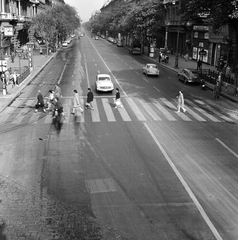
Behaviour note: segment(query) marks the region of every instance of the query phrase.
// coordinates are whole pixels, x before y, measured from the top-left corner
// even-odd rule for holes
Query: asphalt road
[[[1,175],[19,184],[26,189],[32,189],[37,197],[44,196],[49,200],[39,213],[46,218],[69,216],[67,210],[57,207],[61,205],[73,208],[74,213],[81,212],[80,221],[89,217],[94,224],[99,225],[106,239],[184,239],[202,239],[206,240],[216,239],[233,240],[238,238],[237,224],[238,220],[237,207],[237,157],[237,117],[233,114],[236,106],[225,99],[219,102],[214,102],[210,91],[203,91],[197,86],[185,85],[177,80],[175,73],[160,67],[160,78],[143,76],[140,69],[148,60],[142,56],[129,55],[127,50],[116,46],[102,39],[94,40],[86,35],[79,40],[74,40],[69,47],[62,49],[46,68],[22,93],[11,106],[6,109],[0,120],[0,131],[3,142],[0,147],[1,156],[0,169]],[[62,91],[62,100],[67,117],[60,132],[51,124],[50,114],[33,113],[35,98],[39,87],[45,96],[59,81]],[[111,74],[115,87],[120,87],[123,109],[113,109],[113,98],[115,94],[94,92],[95,76],[99,73]],[[77,89],[84,102],[88,87],[92,88],[95,96],[94,111],[86,110],[83,117],[77,122],[70,113],[73,89]],[[73,227],[62,232],[62,225],[65,221],[57,222],[53,229],[65,240],[68,232],[76,235],[77,221],[80,216],[75,214],[71,223]],[[176,114],[176,98],[179,90],[183,90],[186,100],[187,113]],[[21,218],[12,212],[10,216],[13,227],[17,219],[23,222]],[[39,207],[41,203],[32,200],[26,204]],[[9,217],[10,209],[4,212],[5,222]],[[31,214],[28,220],[38,217]],[[38,236],[43,238],[39,229]]]

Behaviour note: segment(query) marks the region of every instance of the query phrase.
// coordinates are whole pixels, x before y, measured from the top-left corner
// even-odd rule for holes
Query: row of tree
[[[30,31],[28,32],[33,32],[36,38],[41,40],[46,43],[47,49],[49,45],[53,48],[58,44],[64,40],[70,35],[75,32],[73,30],[80,28],[81,20],[77,13],[76,9],[67,4],[63,3],[57,5],[53,7],[49,7],[44,11],[34,17],[31,22],[26,22],[24,27]]]
[[[107,12],[105,6],[103,11],[92,16],[89,22],[85,23],[85,27],[89,29],[94,29],[95,32],[100,32],[104,34],[107,32],[112,36],[116,36],[119,31],[122,34],[130,34],[136,31],[139,32],[145,32],[158,33],[158,30],[165,26],[165,18],[166,8],[162,0],[146,0],[124,1],[118,1],[119,4],[114,0],[114,8]],[[238,62],[238,0],[174,0],[174,3],[180,3],[180,13],[183,19],[188,21],[189,20],[197,19],[198,17],[206,14],[207,18],[207,23],[213,26],[215,32],[219,32],[222,26],[228,25],[232,37],[227,37],[232,45],[235,46],[235,51],[233,54],[233,58],[236,66]]]

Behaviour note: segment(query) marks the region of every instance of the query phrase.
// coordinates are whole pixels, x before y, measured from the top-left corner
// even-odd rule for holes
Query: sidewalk
[[[4,96],[3,97],[2,88],[0,91],[0,113],[16,98],[29,82],[31,82],[44,68],[50,61],[54,56],[56,53],[49,55],[48,56],[39,54],[34,54],[33,57],[33,69],[28,77],[18,86],[15,85],[12,89],[12,86],[10,85],[7,86],[8,94]],[[11,59],[8,60],[8,68],[14,67],[19,67],[19,59],[17,56],[12,64]],[[22,60],[21,58],[20,62],[21,68],[28,65],[28,60]]]
[[[175,55],[168,54],[169,58],[169,62],[168,64],[160,63],[158,61],[158,59],[145,56],[146,58],[151,60],[155,62],[157,64],[159,64],[169,69],[176,72],[180,72],[183,68],[188,68],[197,69],[197,62],[193,60],[188,60],[187,62],[184,58],[180,57],[179,56],[178,64],[178,68],[176,69],[174,68],[175,62]],[[226,89],[225,86],[222,86],[222,91],[220,95],[234,102],[237,102],[238,104],[238,97],[236,96],[234,96],[234,88],[229,86],[228,85]],[[207,69],[216,70],[216,68],[207,64],[203,63],[202,65],[202,69]],[[207,88],[213,91],[214,85],[210,84],[211,83],[206,83]]]

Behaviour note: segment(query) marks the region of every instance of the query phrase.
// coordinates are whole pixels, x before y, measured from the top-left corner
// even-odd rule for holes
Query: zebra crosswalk
[[[186,113],[176,113],[177,107],[176,99],[158,98],[159,99],[150,98],[147,100],[136,98],[125,97],[121,99],[123,107],[121,108],[114,109],[114,104],[111,98],[101,97],[95,99],[93,103],[94,110],[87,110],[77,121],[81,122],[90,121],[94,123],[105,121],[108,122],[113,122],[122,121],[126,122],[139,121],[139,122],[152,121],[158,122],[165,121],[173,122],[178,121],[190,122],[194,121],[203,122],[213,122],[217,123],[224,122],[238,123],[238,118],[233,117],[220,112],[208,103],[200,100],[185,100],[185,107],[187,111]],[[33,101],[29,99],[23,106],[16,106],[7,111],[7,115],[0,119],[0,124],[11,123],[11,124],[32,123],[36,123],[39,121],[48,124],[52,122],[52,118],[51,113],[40,113],[42,112],[35,113],[34,108],[30,109],[29,106],[34,106]],[[65,114],[65,123],[70,123],[74,121],[74,117],[71,113],[71,106],[72,98],[63,98],[62,102]],[[84,99],[81,97],[81,103],[84,104]]]

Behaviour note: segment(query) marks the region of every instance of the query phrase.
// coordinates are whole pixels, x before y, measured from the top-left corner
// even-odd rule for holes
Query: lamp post
[[[181,14],[180,16],[181,4],[181,0],[177,0],[179,1],[178,16],[178,24],[177,35],[176,50],[175,63],[174,68],[176,68],[177,70],[178,66],[178,62],[179,58],[178,54],[179,46],[179,40],[180,28]],[[175,2],[174,3],[175,5]]]

